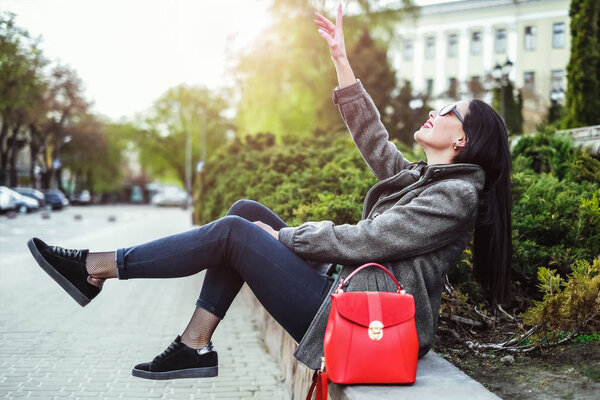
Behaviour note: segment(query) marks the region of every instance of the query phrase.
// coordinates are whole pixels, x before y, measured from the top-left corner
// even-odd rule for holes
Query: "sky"
[[[133,117],[135,113],[142,113],[168,89],[183,83],[190,85],[200,84],[212,89],[232,85],[231,74],[227,72],[227,55],[259,38],[260,32],[271,23],[268,9],[272,0],[0,0],[0,10],[15,12],[17,25],[28,30],[33,37],[43,36],[41,48],[48,59],[73,67],[84,82],[86,99],[93,102],[92,111],[115,120]]]

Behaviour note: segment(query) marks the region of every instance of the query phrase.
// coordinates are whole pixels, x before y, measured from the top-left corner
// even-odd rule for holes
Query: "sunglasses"
[[[438,115],[443,116],[449,114],[450,112],[454,112],[454,113],[460,121],[461,123],[465,123],[463,118],[457,110],[457,104],[450,104],[445,106],[439,111]]]

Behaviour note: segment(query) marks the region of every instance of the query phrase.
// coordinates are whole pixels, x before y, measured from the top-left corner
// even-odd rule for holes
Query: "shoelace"
[[[166,355],[177,347],[178,343],[174,342],[172,342],[168,347],[168,348],[164,350],[161,354],[155,357],[155,360],[159,360],[165,357]]]
[[[63,248],[58,246],[52,246],[52,251],[58,254],[58,255],[80,259],[82,255],[82,250],[68,249]]]

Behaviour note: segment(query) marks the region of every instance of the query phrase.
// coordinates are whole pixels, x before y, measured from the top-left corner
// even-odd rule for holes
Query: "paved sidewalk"
[[[21,252],[3,245],[0,250],[0,398],[65,399],[69,398],[174,399],[286,399],[290,396],[282,383],[279,369],[264,351],[249,309],[238,298],[216,331],[213,340],[220,357],[219,376],[215,378],[154,381],[131,377],[132,365],[150,360],[165,349],[187,324],[199,292],[203,274],[180,279],[109,281],[99,296],[86,307],[80,307],[41,270],[29,254],[24,239]],[[148,207],[128,206],[120,209],[107,207],[73,208],[52,216],[52,220],[42,220],[39,215],[19,216],[35,223],[22,232],[24,224],[17,225],[3,217],[0,221],[0,230],[21,229],[17,232],[26,236],[38,236],[50,243],[65,247],[88,248],[92,251],[104,251],[140,243],[193,228],[190,223],[190,213],[177,209],[153,209]],[[61,229],[55,226],[60,218],[70,225],[81,225],[78,236],[61,237]],[[45,236],[43,227],[34,227],[46,223],[55,225]],[[117,222],[107,222],[108,214],[117,214]],[[73,214],[83,214],[83,220],[74,222]]]

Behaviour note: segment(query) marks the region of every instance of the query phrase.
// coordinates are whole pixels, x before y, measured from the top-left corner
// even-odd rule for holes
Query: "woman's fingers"
[[[342,12],[342,4],[341,2],[338,6],[337,14],[336,19],[336,26],[341,30],[343,29]]]
[[[328,31],[329,31],[329,28],[325,25],[327,24],[325,24],[320,21],[314,20],[314,21],[316,25],[321,27]]]
[[[334,45],[335,44],[333,39],[329,33],[322,29],[318,29],[319,34],[325,39],[330,47]]]
[[[335,25],[325,17],[320,14],[317,12],[315,12],[315,14],[325,25],[329,30],[334,30],[336,27],[336,25]]]

